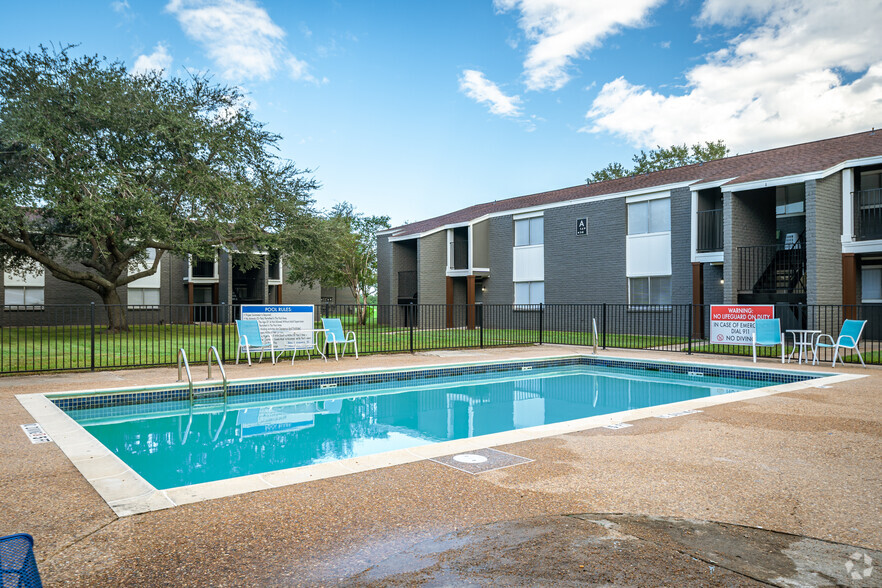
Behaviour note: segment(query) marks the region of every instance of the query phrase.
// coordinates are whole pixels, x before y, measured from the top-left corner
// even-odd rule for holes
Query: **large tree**
[[[39,261],[57,279],[82,285],[98,294],[106,305],[110,330],[126,330],[126,320],[118,289],[132,281],[155,273],[166,251],[211,259],[219,248],[248,252],[311,245],[311,193],[318,185],[305,171],[278,157],[275,150],[280,137],[267,131],[254,117],[239,90],[214,83],[205,75],[193,75],[185,79],[165,77],[160,71],[132,76],[122,63],[93,56],[74,57],[71,46],[57,51],[42,47],[36,52],[0,50],[0,259],[7,268],[20,269]],[[150,248],[157,250],[152,266],[144,267]]]
[[[327,286],[348,287],[356,301],[358,324],[364,324],[367,318],[367,301],[377,285],[377,263],[376,232],[390,227],[388,216],[368,216],[357,212],[350,203],[344,202],[337,205],[326,214],[320,225],[322,248],[321,255],[300,254],[292,259],[289,279],[306,283],[320,283]]]
[[[728,155],[729,149],[722,140],[713,142],[697,143],[690,147],[686,144],[678,145],[673,145],[667,148],[659,147],[648,152],[641,150],[639,154],[635,154],[632,158],[635,165],[632,169],[628,169],[618,162],[611,163],[605,167],[592,173],[586,181],[592,183],[631,176],[723,158]]]

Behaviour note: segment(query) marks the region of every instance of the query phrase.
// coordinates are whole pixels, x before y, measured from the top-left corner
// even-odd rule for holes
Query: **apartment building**
[[[122,302],[131,310],[147,310],[166,305],[189,305],[191,310],[185,317],[192,322],[218,321],[216,305],[223,303],[230,305],[251,304],[340,304],[355,303],[348,289],[316,286],[310,287],[287,281],[283,260],[276,256],[264,253],[256,266],[248,268],[237,262],[237,254],[221,250],[214,259],[203,260],[168,253],[164,255],[155,274],[132,282],[119,289]],[[33,324],[40,321],[33,315],[45,308],[57,305],[71,305],[101,303],[100,297],[83,286],[60,280],[37,264],[33,271],[23,276],[18,273],[3,272],[3,282],[0,291],[0,304],[5,314],[4,324]],[[153,264],[152,252],[146,263]]]
[[[380,304],[507,304],[618,303],[639,306],[677,304],[791,303],[844,305],[882,303],[882,132],[865,132],[752,153],[652,173],[484,203],[378,233],[378,297]],[[467,326],[475,326],[470,313]]]

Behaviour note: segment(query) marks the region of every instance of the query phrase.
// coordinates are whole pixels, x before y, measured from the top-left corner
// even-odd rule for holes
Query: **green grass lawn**
[[[192,325],[132,325],[127,333],[109,333],[103,326],[95,327],[94,367],[100,369],[176,364],[178,348],[184,348],[191,364],[206,362],[208,349],[212,345],[225,352],[226,362],[234,361],[236,349],[236,332],[234,326],[196,324]],[[0,330],[0,373],[78,369],[90,369],[93,361],[91,328],[87,326],[65,326],[61,327],[6,327]],[[538,343],[538,331],[522,329],[417,329],[379,325],[372,316],[366,325],[356,325],[354,316],[341,317],[345,329],[356,331],[360,354],[411,351],[411,338],[414,351],[422,351],[436,349],[526,345]],[[607,347],[634,348],[648,348],[683,344],[685,340],[680,338],[620,335],[609,334],[606,339]],[[593,346],[593,336],[588,333],[544,331],[542,342]]]

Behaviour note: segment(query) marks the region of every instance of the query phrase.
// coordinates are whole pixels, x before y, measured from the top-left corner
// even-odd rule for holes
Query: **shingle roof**
[[[724,184],[737,184],[823,171],[849,160],[878,156],[882,156],[882,132],[868,131],[860,133],[745,154],[651,173],[516,197],[475,205],[436,217],[390,229],[395,237],[418,234],[451,224],[467,222],[488,214],[521,209],[585,198],[635,191],[679,183],[704,183],[727,180]]]

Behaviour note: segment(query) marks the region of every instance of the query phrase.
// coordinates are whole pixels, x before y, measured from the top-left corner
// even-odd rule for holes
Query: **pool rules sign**
[[[305,330],[310,330],[314,328],[314,307],[310,305],[243,305],[240,313],[243,320],[257,320],[262,336],[272,335],[274,341],[277,345],[284,342],[294,342],[308,344],[311,340],[312,334],[300,334],[296,331]]]
[[[716,344],[741,345],[752,345],[752,338],[755,330],[753,322],[757,319],[767,319],[774,318],[774,305],[711,305],[710,342]]]

